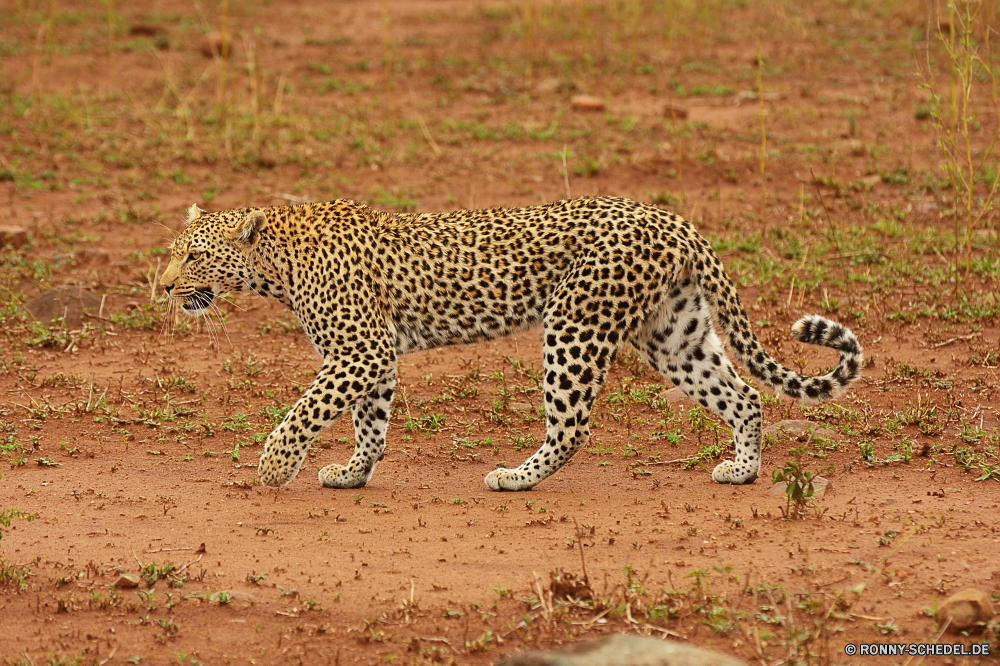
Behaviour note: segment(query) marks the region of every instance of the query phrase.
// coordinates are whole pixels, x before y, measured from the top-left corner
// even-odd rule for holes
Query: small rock
[[[129,30],[129,35],[141,37],[152,37],[165,32],[164,28],[162,26],[146,24],[133,24]]]
[[[114,587],[121,589],[129,589],[138,587],[141,579],[138,575],[129,573],[122,573],[114,584]]]
[[[533,408],[531,404],[524,402],[514,402],[509,404],[509,408],[513,410],[526,412],[533,411]]]
[[[507,657],[497,662],[497,666],[744,666],[743,662],[727,655],[681,643],[653,638],[630,635],[614,635],[593,640],[577,643],[557,650],[525,652]]]
[[[677,403],[689,399],[680,388],[675,387],[662,391],[657,397],[670,403]]]
[[[0,226],[0,248],[9,246],[15,249],[19,249],[27,243],[28,239],[27,230],[23,228],[14,226]]]
[[[981,629],[992,619],[996,612],[991,600],[990,595],[975,588],[968,588],[951,596],[942,603],[935,615],[936,621],[942,625],[950,619],[947,630],[952,633],[959,633],[963,631]]]
[[[559,92],[561,88],[561,81],[557,78],[552,77],[544,79],[537,84],[534,89],[534,92],[541,95]]]
[[[867,148],[863,142],[856,139],[854,139],[849,142],[849,149],[852,155],[856,157],[861,157],[867,155]]]
[[[273,169],[277,164],[277,160],[271,152],[264,147],[261,147],[256,157],[256,162],[258,166],[267,169]]]
[[[84,268],[93,268],[104,265],[110,262],[110,255],[106,250],[89,248],[83,248],[68,254],[61,253],[52,256],[51,262],[56,265],[62,263],[71,262],[79,265]]]
[[[762,438],[771,435],[776,436],[781,433],[785,433],[796,437],[807,436],[812,433],[816,436],[832,439],[837,439],[838,435],[832,430],[825,428],[807,420],[784,420],[766,427],[762,432]]]
[[[833,494],[834,488],[829,480],[820,476],[814,476],[812,480],[814,491],[812,498],[818,498],[822,497],[826,494]],[[786,494],[787,482],[780,482],[772,486],[768,491],[768,495],[779,496],[783,496]]]
[[[135,24],[130,27],[129,35],[136,37],[144,37],[152,39],[154,46],[160,50],[165,50],[170,48],[169,38],[167,32],[163,26],[146,24]]]
[[[80,287],[72,286],[64,286],[44,292],[27,302],[24,307],[36,320],[48,325],[54,318],[65,317],[64,325],[68,328],[77,328],[83,323],[84,311],[89,309],[96,313],[101,303],[101,299]]]
[[[571,98],[571,104],[575,109],[589,111],[597,111],[604,110],[605,104],[603,100],[597,97],[586,95],[576,95]]]
[[[95,248],[84,248],[76,250],[73,254],[74,260],[87,269],[107,265],[110,261],[110,255],[107,250]]]
[[[201,52],[204,57],[212,58],[216,57],[229,58],[231,54],[231,42],[228,36],[218,32],[210,32],[203,41],[201,47]]]
[[[685,108],[668,103],[663,106],[663,115],[668,118],[679,119],[686,119],[689,115],[689,111]]]

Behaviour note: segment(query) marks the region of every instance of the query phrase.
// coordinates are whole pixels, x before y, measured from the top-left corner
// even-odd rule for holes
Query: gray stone
[[[88,269],[106,265],[110,262],[110,255],[107,250],[95,248],[83,248],[76,250],[73,254],[74,260],[83,267]]]
[[[141,579],[138,575],[129,573],[122,573],[114,584],[114,587],[121,589],[130,589],[138,587]]]
[[[675,387],[662,391],[657,398],[665,400],[669,403],[677,403],[689,399],[680,388]]]
[[[498,662],[495,666],[745,666],[742,662],[730,656],[676,642],[632,635],[615,635],[574,644],[558,650],[526,652],[506,657]]]
[[[952,633],[984,628],[996,613],[989,594],[974,588],[968,588],[951,596],[942,603],[935,615],[936,620],[941,626],[950,619],[947,630]]]
[[[101,302],[100,298],[80,287],[74,286],[63,286],[44,292],[27,302],[24,307],[36,320],[49,325],[55,317],[65,317],[65,327],[72,329],[79,328],[84,318],[83,310],[92,310],[96,314]]]
[[[12,226],[0,226],[0,248],[9,246],[15,249],[19,249],[27,243],[28,237],[27,232],[24,228]]]

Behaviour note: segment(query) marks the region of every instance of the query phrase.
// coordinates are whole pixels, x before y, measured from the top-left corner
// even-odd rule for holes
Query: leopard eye
[[[187,262],[194,261],[203,256],[204,252],[200,251],[193,251],[188,253]]]

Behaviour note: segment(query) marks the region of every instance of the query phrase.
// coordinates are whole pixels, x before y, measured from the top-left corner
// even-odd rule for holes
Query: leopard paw
[[[323,486],[330,488],[347,489],[359,488],[365,486],[371,474],[360,475],[348,467],[340,464],[333,463],[324,467],[319,470],[318,477]]]
[[[530,490],[539,482],[530,480],[526,474],[513,470],[502,468],[498,468],[490,472],[485,478],[485,483],[491,490],[498,491],[511,491]]]
[[[747,464],[739,464],[729,459],[718,464],[713,471],[712,476],[713,480],[717,483],[739,485],[752,483],[756,480],[759,469],[759,462],[757,465]]]

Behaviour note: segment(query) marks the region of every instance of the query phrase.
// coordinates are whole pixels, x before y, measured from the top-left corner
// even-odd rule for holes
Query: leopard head
[[[195,204],[190,207],[184,229],[170,244],[171,258],[160,280],[169,298],[185,312],[193,316],[203,315],[219,294],[243,290],[251,273],[249,254],[258,240],[260,227],[266,222],[265,213],[259,209],[239,209],[210,213],[203,211]]]

